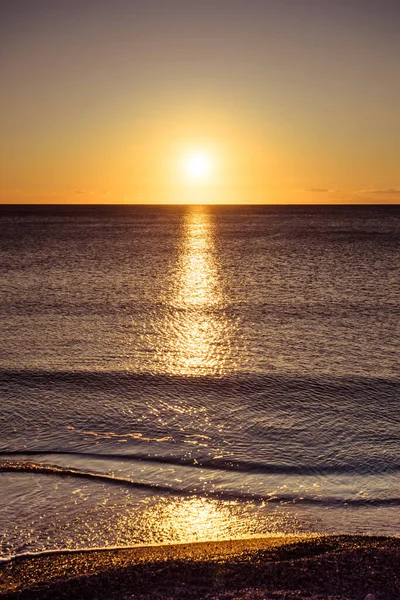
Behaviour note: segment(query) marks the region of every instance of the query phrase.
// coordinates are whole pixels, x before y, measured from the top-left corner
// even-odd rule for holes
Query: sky
[[[400,0],[0,0],[0,203],[239,203],[400,203]],[[191,177],[186,166],[193,156],[201,156],[208,163],[204,176]]]

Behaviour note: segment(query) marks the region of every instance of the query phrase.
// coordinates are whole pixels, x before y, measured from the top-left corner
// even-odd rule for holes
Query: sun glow
[[[205,152],[199,151],[188,153],[183,159],[182,164],[183,171],[186,179],[193,183],[206,183],[209,181],[212,171],[212,160],[210,155]]]

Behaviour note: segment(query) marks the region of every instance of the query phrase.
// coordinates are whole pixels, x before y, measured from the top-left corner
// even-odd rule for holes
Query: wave
[[[198,386],[199,382],[203,381],[204,385],[223,388],[228,384],[236,384],[241,385],[246,384],[266,386],[288,384],[297,386],[305,383],[312,384],[340,384],[357,385],[378,383],[396,387],[400,385],[400,377],[391,376],[353,375],[333,375],[329,374],[301,375],[290,372],[282,374],[263,374],[255,372],[238,372],[227,375],[186,375],[164,374],[148,372],[140,372],[121,370],[56,370],[34,369],[15,369],[1,368],[0,373],[0,381],[15,380],[31,380],[40,383],[41,380],[52,380],[56,382],[76,382],[107,383],[107,381],[114,383],[116,379],[123,381],[151,382],[163,384],[167,382],[181,382],[189,385],[193,382]]]
[[[34,450],[0,450],[0,473],[2,464],[1,457],[16,457],[33,456],[42,457],[59,456],[74,457],[117,462],[127,462],[131,463],[138,462],[162,465],[167,465],[225,472],[238,472],[251,474],[274,475],[296,475],[309,476],[340,475],[371,475],[371,470],[366,464],[318,465],[313,466],[301,464],[294,465],[276,464],[265,464],[248,461],[234,460],[219,458],[214,459],[197,457],[196,458],[161,456],[151,456],[139,453],[131,454],[99,453],[58,450]],[[400,472],[400,463],[385,466],[382,470],[373,469],[373,475],[394,474]]]
[[[59,477],[63,478],[68,477],[83,479],[114,485],[173,495],[204,497],[230,501],[250,501],[258,503],[281,504],[291,503],[296,504],[306,504],[328,506],[336,505],[343,506],[355,506],[359,507],[368,506],[380,507],[387,506],[400,506],[400,497],[380,498],[352,498],[326,497],[290,494],[270,494],[248,493],[226,490],[215,490],[201,491],[194,489],[185,489],[174,486],[166,486],[158,484],[141,482],[126,478],[69,468],[26,462],[1,461],[0,466],[0,473],[29,473]]]

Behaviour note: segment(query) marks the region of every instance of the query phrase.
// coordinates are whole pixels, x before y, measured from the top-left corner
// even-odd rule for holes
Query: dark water
[[[0,207],[1,278],[0,417],[0,483],[2,487],[0,526],[3,557],[46,549],[126,545],[288,533],[355,532],[400,535],[400,422],[398,357],[399,207],[133,207]]]

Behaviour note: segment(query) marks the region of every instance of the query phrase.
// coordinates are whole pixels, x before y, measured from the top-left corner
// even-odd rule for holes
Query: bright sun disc
[[[183,169],[186,176],[190,181],[195,182],[203,182],[207,181],[211,171],[211,162],[210,158],[207,154],[199,152],[188,154],[184,159],[183,164]]]

